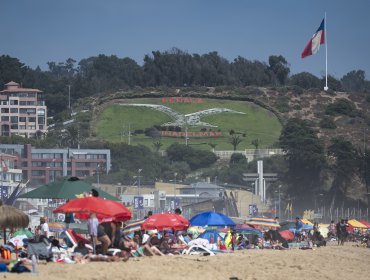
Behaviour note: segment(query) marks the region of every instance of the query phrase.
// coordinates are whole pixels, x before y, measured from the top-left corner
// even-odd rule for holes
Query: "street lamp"
[[[176,180],[177,172],[175,172],[174,175],[174,196],[176,199]]]
[[[138,197],[140,194],[140,176],[141,178],[140,174],[142,170],[143,169],[138,169]]]
[[[99,189],[100,185],[100,181],[99,174],[100,162],[97,166],[97,186]]]
[[[279,185],[278,188],[278,215],[280,220],[281,214],[281,195],[280,188],[281,190],[281,185]]]
[[[70,92],[71,85],[67,85],[68,89],[68,107],[70,112],[71,108],[71,102],[70,97],[71,99]]]

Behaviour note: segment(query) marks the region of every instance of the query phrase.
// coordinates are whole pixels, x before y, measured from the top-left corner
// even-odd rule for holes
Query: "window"
[[[11,116],[10,121],[11,119],[11,123],[18,123],[18,117],[16,116]]]
[[[37,112],[38,115],[45,115],[45,109],[38,109]]]
[[[1,116],[1,121],[9,121],[9,116]]]
[[[19,125],[19,129],[21,129],[25,130],[26,128],[26,126],[24,125]]]
[[[45,175],[45,171],[43,170],[32,170],[32,176],[44,176]]]
[[[10,108],[10,113],[18,113],[18,108]]]
[[[16,124],[11,124],[11,129],[18,129],[18,125]]]
[[[9,113],[9,108],[1,108],[1,113]]]
[[[30,117],[28,118],[29,122],[36,122],[36,118],[34,117]]]
[[[38,124],[42,124],[41,125],[45,123],[45,118],[43,117],[38,116]]]
[[[9,100],[10,105],[18,105],[18,100]]]
[[[26,122],[26,117],[19,117],[19,122]]]

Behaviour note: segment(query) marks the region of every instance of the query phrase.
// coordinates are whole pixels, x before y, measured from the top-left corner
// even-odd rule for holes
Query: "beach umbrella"
[[[20,210],[19,210],[14,207],[7,205],[3,205],[2,201],[0,199],[0,228],[2,228],[4,232],[4,245],[6,242],[6,229],[9,228],[24,228],[28,226],[29,222],[29,217],[25,213]]]
[[[155,229],[162,230],[169,229],[178,230],[186,230],[189,226],[189,221],[182,216],[177,214],[171,213],[163,213],[161,214],[154,214],[147,218],[142,224],[142,228],[146,230],[151,230]]]
[[[84,197],[71,200],[63,205],[60,206],[52,212],[57,213],[70,213],[68,212],[77,213],[93,213],[97,214],[98,218],[103,219],[109,220],[124,221],[131,219],[131,212],[122,204],[116,201],[100,198],[102,197]]]
[[[196,215],[190,219],[190,224],[193,226],[200,226],[204,227],[213,226],[223,226],[221,227],[228,226],[233,227],[237,224],[233,221],[227,216],[221,213],[213,212],[203,212],[201,213]]]
[[[293,240],[294,238],[294,233],[289,230],[284,230],[279,232],[282,237],[286,240],[288,241],[289,240]]]
[[[50,233],[51,232],[62,232],[66,230],[66,226],[63,224],[55,222],[50,222],[52,223],[48,223]]]
[[[370,223],[368,221],[364,220],[360,220],[360,224],[361,223],[367,227],[368,228],[370,228]]]
[[[348,224],[354,228],[368,228],[367,226],[358,221],[354,219],[352,219],[348,221]]]
[[[264,227],[275,228],[280,228],[280,224],[276,221],[274,219],[258,218],[251,218],[245,221],[245,223],[249,225]]]
[[[28,238],[31,238],[35,235],[32,232],[27,229],[20,229],[13,233],[13,237],[16,237],[21,235],[25,235],[27,239]]]
[[[279,231],[285,230],[289,230],[290,228],[295,227],[295,221],[282,221],[284,222],[280,222],[280,226]]]
[[[69,178],[65,178],[62,180],[49,183],[29,192],[26,193],[19,196],[21,198],[27,198],[50,199],[74,199],[78,196],[84,193],[90,193],[94,187],[90,184],[76,177],[71,177]],[[119,199],[99,189],[95,188],[98,192],[100,197],[112,200],[119,201]]]

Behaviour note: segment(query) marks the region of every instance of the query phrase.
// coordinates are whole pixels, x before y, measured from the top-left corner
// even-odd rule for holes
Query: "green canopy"
[[[90,193],[92,189],[96,189],[101,197],[112,200],[119,201],[119,199],[99,189],[94,187],[88,183],[75,177],[67,178],[61,181],[57,181],[49,183],[29,192],[23,194],[18,197],[21,198],[26,198],[49,199],[75,199],[79,195],[86,193]]]

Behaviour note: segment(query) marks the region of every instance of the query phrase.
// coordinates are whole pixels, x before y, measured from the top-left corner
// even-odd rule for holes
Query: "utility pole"
[[[70,101],[71,97],[70,93],[71,85],[67,85],[68,89],[68,108],[71,114],[71,99]]]

